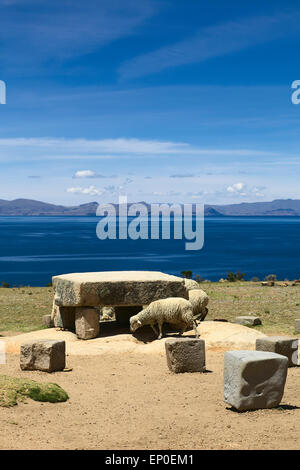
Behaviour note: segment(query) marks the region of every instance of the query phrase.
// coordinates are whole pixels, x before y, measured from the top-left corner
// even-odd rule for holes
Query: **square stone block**
[[[54,323],[53,322],[50,314],[46,315],[44,315],[42,319],[43,320],[43,324],[48,328],[52,328],[54,325]]]
[[[283,396],[287,373],[288,363],[287,357],[272,352],[256,351],[226,351],[224,359],[224,401],[236,409],[242,411],[275,407],[279,405]]]
[[[47,372],[51,372],[63,370],[65,367],[65,341],[49,340],[39,340],[37,341],[33,341],[21,344],[20,357],[20,366],[22,370],[38,370]]]
[[[75,329],[77,337],[84,340],[92,339],[97,337],[99,333],[99,329],[100,314],[98,309],[90,307],[77,307],[75,315]]]
[[[295,319],[295,331],[296,333],[300,333],[300,319]]]
[[[256,339],[256,350],[261,351],[267,351],[276,353],[287,357],[289,362],[288,363],[288,367],[297,366],[298,364],[298,339],[289,337],[281,336],[271,336],[267,337],[261,338]]]
[[[165,345],[167,361],[168,366],[171,371],[176,373],[191,372],[205,372],[205,341],[201,339],[185,338],[172,338],[165,341]]]
[[[255,316],[239,316],[235,318],[234,323],[240,324],[246,326],[252,326],[261,325],[262,323],[259,317]]]

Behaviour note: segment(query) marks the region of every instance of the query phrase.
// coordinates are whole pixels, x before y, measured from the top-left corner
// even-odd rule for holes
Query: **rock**
[[[185,277],[184,282],[185,286],[188,291],[195,289],[199,289],[199,285],[196,281],[191,279],[186,279]]]
[[[53,277],[53,284],[55,292],[55,305],[67,307],[114,306],[122,306],[145,305],[150,304],[152,301],[170,297],[179,297],[188,298],[188,292],[184,283],[184,279],[158,272],[144,271],[119,271],[115,272],[104,272],[78,273],[62,275]]]
[[[300,333],[300,319],[295,319],[295,324],[294,322],[295,327],[295,331],[296,333]]]
[[[53,322],[50,314],[46,315],[44,315],[42,319],[44,325],[48,328],[52,328],[54,325],[54,323]]]
[[[75,315],[75,329],[77,337],[84,340],[92,339],[97,337],[99,333],[99,313],[98,309],[91,307],[77,307]]]
[[[272,287],[276,284],[275,283],[274,281],[264,281],[260,283],[262,284],[260,285],[264,286],[268,286]]]
[[[101,321],[110,321],[115,320],[115,308],[112,306],[103,306],[105,307],[100,307],[100,317]]]
[[[281,336],[269,336],[271,337],[259,338],[256,341],[256,351],[267,351],[276,353],[288,357],[288,366],[290,367],[298,365],[298,339],[289,337]]]
[[[278,406],[283,396],[287,373],[288,363],[288,359],[284,356],[272,352],[254,351],[226,351],[224,361],[224,401],[236,409],[242,411],[265,408],[270,408]]]
[[[191,372],[205,372],[205,341],[201,339],[186,338],[182,338],[174,338],[166,340],[165,347],[168,367],[171,371],[176,373]]]
[[[38,370],[47,372],[62,371],[65,367],[65,341],[49,340],[36,340],[30,342],[21,344],[20,353],[20,366],[22,370]]]
[[[240,316],[235,318],[234,323],[240,324],[246,326],[252,326],[261,325],[262,323],[259,317],[255,316]]]
[[[140,312],[143,308],[142,306],[135,306],[127,307],[122,306],[120,307],[116,306],[115,309],[115,317],[117,322],[121,325],[125,325],[129,327],[130,325],[129,321],[131,316],[135,315]]]

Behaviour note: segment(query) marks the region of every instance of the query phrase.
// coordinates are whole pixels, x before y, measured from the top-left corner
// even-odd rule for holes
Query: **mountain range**
[[[76,206],[67,206],[51,204],[39,201],[27,199],[17,199],[12,201],[4,200],[0,200],[0,216],[95,216],[98,203],[92,202]],[[269,202],[262,202],[242,203],[226,205],[205,205],[205,215],[213,217],[220,216],[300,216],[300,200],[286,199],[279,199]],[[118,212],[118,205],[114,204],[117,214]],[[147,205],[148,211],[150,208],[150,204],[142,203]]]

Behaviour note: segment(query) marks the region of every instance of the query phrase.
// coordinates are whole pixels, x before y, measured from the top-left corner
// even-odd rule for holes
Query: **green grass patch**
[[[53,383],[39,383],[35,381],[26,379],[15,378],[4,375],[0,375],[0,406],[5,407],[11,407],[16,405],[19,401],[23,401],[27,398],[30,398],[36,401],[54,403],[67,401],[69,397],[65,391],[58,385]]]

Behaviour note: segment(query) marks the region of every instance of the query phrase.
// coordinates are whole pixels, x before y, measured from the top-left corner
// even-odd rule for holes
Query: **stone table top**
[[[120,306],[146,305],[155,300],[170,297],[179,297],[188,298],[188,293],[183,278],[166,274],[161,272],[149,271],[111,271],[109,272],[94,272],[65,274],[53,277],[53,284],[55,291],[55,304],[59,306],[71,307],[84,306],[105,306],[109,305]]]

